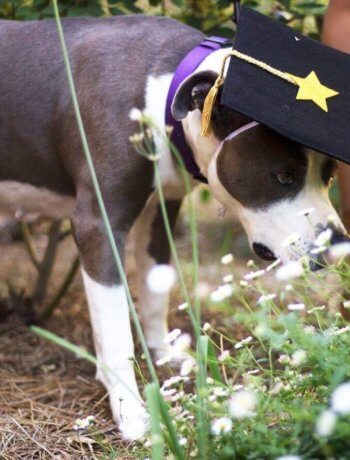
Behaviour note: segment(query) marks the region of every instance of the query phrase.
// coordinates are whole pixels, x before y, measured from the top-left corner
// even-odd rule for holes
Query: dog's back
[[[0,25],[0,70],[2,74],[0,97],[0,148],[1,156],[0,181],[14,181],[47,188],[58,193],[71,195],[75,194],[75,184],[82,156],[80,142],[73,111],[55,21],[51,20],[23,22],[1,20]],[[94,152],[115,168],[129,160],[131,148],[129,138],[135,129],[128,118],[128,113],[133,106],[143,108],[147,77],[172,72],[187,51],[201,40],[202,34],[187,26],[167,18],[139,16],[126,16],[102,19],[84,18],[69,18],[62,21],[81,109],[90,141],[94,146]],[[100,145],[104,145],[104,152],[98,150]]]

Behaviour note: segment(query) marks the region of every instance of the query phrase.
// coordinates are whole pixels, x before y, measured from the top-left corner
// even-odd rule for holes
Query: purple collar
[[[176,91],[184,80],[193,73],[205,58],[213,52],[224,47],[232,46],[232,42],[225,38],[213,36],[205,39],[198,45],[188,53],[178,66],[173,77],[168,93],[166,107],[166,125],[174,127],[170,140],[178,150],[184,162],[187,171],[196,179],[205,183],[209,182],[201,173],[198,166],[195,161],[192,151],[186,141],[181,121],[176,121],[173,117],[171,111],[171,107]]]

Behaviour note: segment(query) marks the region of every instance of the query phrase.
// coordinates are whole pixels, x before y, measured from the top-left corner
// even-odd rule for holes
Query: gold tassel
[[[210,130],[211,118],[213,109],[218,93],[219,89],[224,82],[223,76],[219,75],[211,89],[209,91],[205,99],[203,107],[202,115],[201,134],[205,137],[209,136]]]

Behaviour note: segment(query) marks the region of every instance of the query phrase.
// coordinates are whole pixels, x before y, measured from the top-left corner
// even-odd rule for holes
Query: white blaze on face
[[[281,259],[284,263],[293,260],[298,260],[301,256],[309,254],[317,234],[322,229],[326,228],[331,218],[332,225],[345,233],[344,227],[329,198],[329,189],[323,182],[321,176],[321,167],[324,157],[318,153],[311,151],[307,151],[308,163],[308,169],[304,187],[298,195],[291,199],[284,199],[267,206],[263,209],[251,209],[243,206],[229,194],[219,181],[216,171],[216,159],[212,161],[209,168],[209,180],[215,196],[227,206],[234,207],[239,218],[247,233],[251,245],[258,242],[270,249],[276,257]],[[293,244],[283,244],[290,234],[298,235]],[[314,208],[308,216],[300,215],[303,210]]]

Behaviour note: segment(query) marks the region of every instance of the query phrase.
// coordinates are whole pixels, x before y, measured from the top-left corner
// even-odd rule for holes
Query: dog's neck
[[[202,115],[199,110],[194,110],[196,111],[189,112],[188,116],[182,121],[186,140],[192,151],[196,162],[202,175],[207,178],[208,176],[208,170],[210,162],[213,156],[222,141],[211,132],[207,137],[203,137],[201,133],[201,125]]]
[[[188,113],[188,115],[182,122],[186,140],[192,150],[196,162],[200,170],[204,177],[207,177],[210,160],[213,156],[220,143],[222,141],[211,132],[208,137],[203,137],[201,134],[201,129],[202,115],[199,110],[195,110]],[[196,71],[200,72],[201,71],[210,70],[219,73],[221,68],[224,57],[228,54],[228,49],[220,49],[215,51],[206,57],[199,66]]]
[[[145,99],[146,105],[146,110],[150,115],[157,127],[159,131],[155,133],[156,149],[162,154],[160,158],[160,165],[162,180],[163,184],[177,183],[182,181],[175,168],[170,166],[172,164],[170,152],[164,155],[164,151],[167,150],[164,144],[165,132],[165,116],[166,100],[173,74],[168,74],[157,77],[148,76]],[[219,136],[212,131],[207,138],[201,135],[201,124],[202,116],[200,110],[195,110],[188,113],[187,117],[182,122],[186,141],[192,150],[196,162],[203,176],[207,178],[210,161],[222,141],[228,133],[224,133]],[[219,73],[222,63],[223,58],[228,53],[227,48],[215,51],[205,58],[196,71],[210,70]],[[241,123],[236,126],[233,122],[232,130],[238,128],[245,122]],[[161,137],[158,132],[162,133]]]

